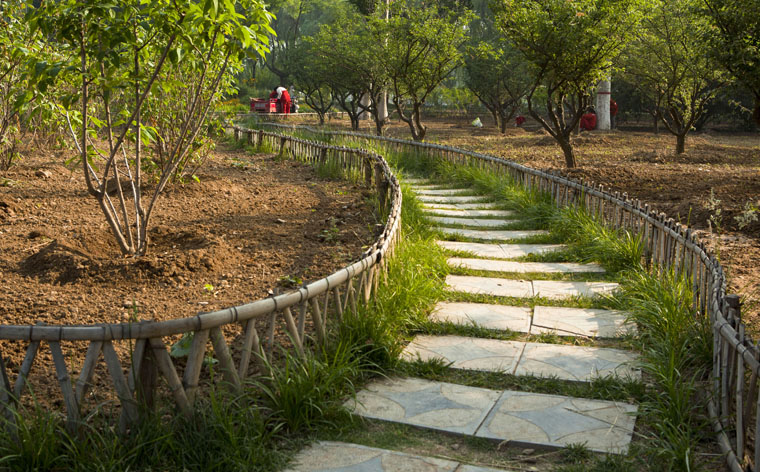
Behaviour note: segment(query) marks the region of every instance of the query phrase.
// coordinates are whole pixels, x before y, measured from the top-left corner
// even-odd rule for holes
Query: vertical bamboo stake
[[[200,375],[205,357],[207,343],[209,336],[209,330],[201,330],[194,333],[192,342],[183,377],[183,385],[188,401],[191,405],[194,403]]]
[[[326,334],[324,330],[324,326],[322,322],[322,319],[318,303],[316,298],[311,298],[309,301],[311,305],[313,320],[315,325],[318,341],[323,346],[326,342]]]
[[[214,355],[219,361],[222,371],[223,376],[232,389],[237,392],[241,391],[242,385],[233,361],[232,357],[225,339],[220,327],[210,328],[209,334],[214,348]]]
[[[74,391],[73,390],[63,354],[60,345],[59,341],[51,341],[48,343],[52,355],[59,384],[60,385],[67,411],[67,416],[66,429],[70,432],[74,432],[80,419],[79,410]]]
[[[158,367],[161,372],[167,381],[170,390],[174,397],[176,403],[185,416],[192,416],[192,410],[178,375],[164,344],[162,340],[158,338],[151,338],[149,343]]]
[[[88,347],[83,365],[81,369],[79,377],[75,384],[75,398],[80,406],[89,389],[92,378],[101,350],[103,343],[102,341],[91,341]]]
[[[40,342],[38,341],[31,341],[26,351],[18,376],[14,385],[14,396],[18,401],[21,397],[25,384],[37,354]]]

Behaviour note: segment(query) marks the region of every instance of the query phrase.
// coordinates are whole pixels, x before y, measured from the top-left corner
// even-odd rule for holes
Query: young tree
[[[330,85],[333,72],[326,61],[319,59],[311,45],[310,38],[306,38],[303,42],[298,45],[292,55],[294,70],[292,76],[295,87],[304,94],[304,100],[318,115],[320,124],[325,124],[325,116],[333,106],[334,102]]]
[[[393,95],[393,102],[401,120],[408,124],[414,141],[423,141],[427,128],[422,124],[421,115],[422,107],[430,94],[451,72],[464,62],[460,49],[467,39],[467,27],[474,15],[468,10],[455,11],[431,5],[421,8],[414,3],[405,1],[393,5],[390,20],[372,19],[372,32],[375,43],[383,47],[384,53],[378,55],[388,74]]]
[[[714,44],[714,53],[723,66],[735,76],[737,80],[753,93],[755,100],[755,106],[753,115],[756,125],[760,128],[760,3],[755,0],[703,0],[717,33],[709,35]]]
[[[497,126],[504,133],[509,122],[513,119],[530,88],[531,83],[530,78],[531,72],[519,52],[507,45],[500,47],[495,47],[491,44],[483,42],[476,46],[469,48],[465,56],[465,82],[467,86],[493,115]]]
[[[118,4],[105,0],[64,0],[57,2],[45,2],[31,21],[72,60],[64,66],[75,73],[79,91],[61,98],[61,106],[67,110],[72,136],[77,147],[88,192],[96,199],[122,252],[126,255],[142,255],[147,251],[149,219],[161,193],[194,145],[204,123],[215,92],[223,84],[226,74],[234,71],[248,48],[263,54],[270,15],[258,0],[179,2],[171,0],[121,0]],[[168,141],[165,135],[166,152],[151,195],[144,186],[143,171],[151,139],[158,139],[155,127],[149,125],[166,111],[157,105],[152,116],[147,115],[151,101],[160,99],[155,89],[182,91],[181,112],[173,115],[175,132]],[[194,78],[190,84],[177,84],[181,67]],[[49,67],[41,63],[36,69],[38,78],[47,76]],[[236,12],[238,6],[246,15]]]
[[[26,5],[20,2],[2,2],[0,6],[0,170],[7,170],[18,157],[17,146],[21,141],[24,131],[24,122],[28,115],[36,95],[28,89],[25,73],[28,61],[40,55],[43,49],[38,35],[24,20]]]
[[[707,105],[725,83],[725,73],[709,54],[705,54],[705,38],[710,28],[708,20],[697,9],[699,0],[681,0],[677,2],[666,0],[652,1],[652,7],[648,15],[644,18],[626,55],[627,74],[631,75],[644,95],[650,96],[655,104],[655,112],[670,133],[676,136],[676,154],[684,153],[686,136],[705,114]]]
[[[590,102],[590,90],[599,80],[608,75],[614,59],[628,40],[641,15],[641,0],[495,0],[492,4],[495,13],[496,25],[534,67],[532,84],[527,96],[529,114],[540,123],[558,143],[563,150],[566,166],[572,168],[578,166],[571,140],[571,134]],[[536,92],[542,88],[541,94],[546,96],[545,116],[537,110]]]

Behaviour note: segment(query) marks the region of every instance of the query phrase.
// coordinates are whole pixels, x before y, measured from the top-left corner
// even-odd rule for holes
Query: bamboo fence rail
[[[254,375],[266,374],[274,350],[276,326],[281,326],[290,338],[296,355],[303,356],[310,344],[325,342],[328,321],[341,319],[346,312],[353,312],[370,301],[386,274],[388,258],[392,256],[400,237],[401,211],[401,193],[399,183],[387,163],[380,155],[358,149],[350,149],[268,132],[248,130],[234,127],[234,137],[279,149],[282,155],[315,165],[331,165],[343,170],[344,175],[361,176],[362,183],[375,190],[383,212],[387,217],[381,235],[362,255],[358,261],[324,278],[285,293],[218,311],[165,321],[76,326],[29,325],[25,326],[0,325],[0,341],[21,343],[26,353],[22,363],[14,373],[7,367],[0,351],[0,412],[7,420],[10,430],[15,428],[22,396],[30,390],[27,380],[36,362],[40,375],[55,375],[63,397],[67,428],[74,431],[86,417],[81,411],[84,399],[93,386],[93,376],[102,358],[120,407],[120,426],[125,429],[136,420],[157,393],[156,380],[163,377],[180,412],[189,416],[200,387],[199,380],[203,364],[211,354],[217,361],[225,384],[238,391],[247,379]],[[192,344],[183,371],[170,355],[165,338],[193,333]],[[88,343],[84,360],[66,358],[61,347],[62,342]],[[224,336],[223,329],[237,324],[243,334],[232,342]],[[54,365],[46,367],[40,352],[46,345]],[[307,317],[314,324],[316,339],[305,331]],[[118,356],[116,345],[120,343],[129,356]],[[267,325],[264,333],[254,324],[258,320]],[[206,352],[209,340],[214,351]],[[78,371],[78,378],[71,377]]]
[[[760,389],[757,382],[760,369],[760,345],[748,336],[741,315],[739,296],[726,294],[726,279],[723,267],[691,230],[664,214],[653,211],[648,204],[618,192],[611,193],[600,184],[576,181],[556,173],[543,172],[500,158],[446,146],[350,132],[327,132],[309,127],[267,123],[266,126],[325,135],[340,136],[358,142],[372,142],[378,150],[418,153],[455,164],[488,168],[499,174],[506,174],[526,188],[549,192],[558,207],[580,203],[608,224],[641,236],[645,244],[645,265],[657,271],[671,271],[690,280],[693,291],[693,308],[695,315],[709,321],[713,334],[713,358],[711,390],[707,399],[708,413],[727,464],[731,472],[760,471]]]

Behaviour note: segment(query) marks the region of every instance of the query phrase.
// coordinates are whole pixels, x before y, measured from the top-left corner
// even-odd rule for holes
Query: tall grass
[[[706,409],[705,398],[702,392],[708,379],[712,353],[712,334],[707,317],[692,310],[692,290],[689,280],[670,271],[650,272],[640,269],[626,273],[619,292],[613,298],[614,307],[625,310],[640,329],[635,341],[641,351],[640,365],[654,385],[640,407],[642,419],[649,429],[651,438],[647,451],[662,470],[690,471],[699,470],[698,451],[701,443],[711,435],[704,413]]]

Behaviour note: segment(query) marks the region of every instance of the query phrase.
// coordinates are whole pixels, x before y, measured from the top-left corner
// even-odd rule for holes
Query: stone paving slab
[[[514,371],[526,343],[521,342],[457,336],[443,336],[417,335],[405,349],[402,355],[408,360],[425,360],[440,359],[450,364],[452,368],[506,373],[511,375]]]
[[[452,210],[462,210],[477,209],[481,208],[483,209],[494,208],[498,207],[498,204],[493,202],[466,203],[452,204],[442,203],[438,203],[432,202],[433,203],[422,204],[423,208],[431,209],[436,208]]]
[[[347,408],[360,416],[429,428],[440,431],[470,435],[474,434],[499,397],[499,392],[486,389],[412,378],[391,378],[373,382],[345,404]]]
[[[450,322],[465,325],[475,325],[489,329],[508,330],[527,333],[531,326],[531,308],[475,303],[462,303],[442,302],[437,304],[430,316],[431,320],[442,322]]]
[[[449,266],[488,271],[501,272],[532,273],[602,273],[606,271],[601,266],[594,264],[560,263],[524,262],[507,261],[483,259],[461,258],[449,258],[447,262]]]
[[[463,464],[455,471],[458,472],[506,472],[504,470],[478,466]]]
[[[324,441],[315,443],[299,452],[295,459],[295,464],[285,472],[459,472],[466,469],[462,469],[459,462],[435,458],[424,457],[348,443]]]
[[[459,217],[472,217],[495,216],[507,217],[514,215],[514,212],[505,210],[474,209],[470,210],[437,209],[433,208],[422,208],[425,213],[435,214],[440,216]]]
[[[437,230],[446,234],[456,234],[465,237],[483,240],[504,240],[525,238],[540,235],[548,234],[548,232],[544,230],[484,230],[468,229],[448,228],[442,227]]]
[[[624,454],[628,449],[635,423],[636,406],[618,402],[591,400],[533,393],[505,391],[476,434],[480,437],[506,441],[515,445],[561,447],[570,444],[584,443],[592,451]]]
[[[425,189],[417,187],[413,189],[418,195],[438,196],[459,195],[457,194],[474,193],[469,189]]]
[[[635,332],[635,326],[626,322],[626,316],[623,312],[607,310],[557,307],[534,306],[533,322],[530,330],[530,334],[553,333],[560,335],[577,335],[591,337],[614,338],[626,333]]]
[[[449,204],[481,202],[488,198],[484,196],[473,195],[465,196],[440,196],[424,195],[420,195],[416,197],[420,201],[424,203],[440,203]]]
[[[582,282],[560,281],[533,281],[533,291],[534,295],[552,299],[560,299],[575,296],[584,296],[593,297],[597,295],[610,293],[617,289],[618,284],[611,282]]]
[[[528,375],[540,377],[554,377],[565,380],[580,381],[590,381],[596,377],[616,376],[626,378],[640,378],[640,372],[632,366],[637,356],[630,352],[616,349],[537,343],[526,343],[520,360],[515,371],[515,375]]]
[[[520,257],[531,254],[538,254],[556,251],[564,249],[567,246],[561,245],[523,244],[495,244],[449,241],[436,241],[437,244],[445,249],[456,251],[466,251],[480,257],[511,258]]]
[[[426,184],[431,183],[430,179],[424,178],[402,178],[402,181],[405,183],[414,185],[419,184],[423,185]]]
[[[476,294],[482,294],[498,296],[528,298],[533,296],[531,281],[505,279],[482,277],[448,275],[445,282],[448,290]]]
[[[429,216],[427,218],[432,221],[439,224],[444,225],[457,226],[461,225],[465,226],[482,227],[488,228],[491,227],[498,227],[510,224],[515,223],[515,220],[490,219],[470,218],[449,217]]]

